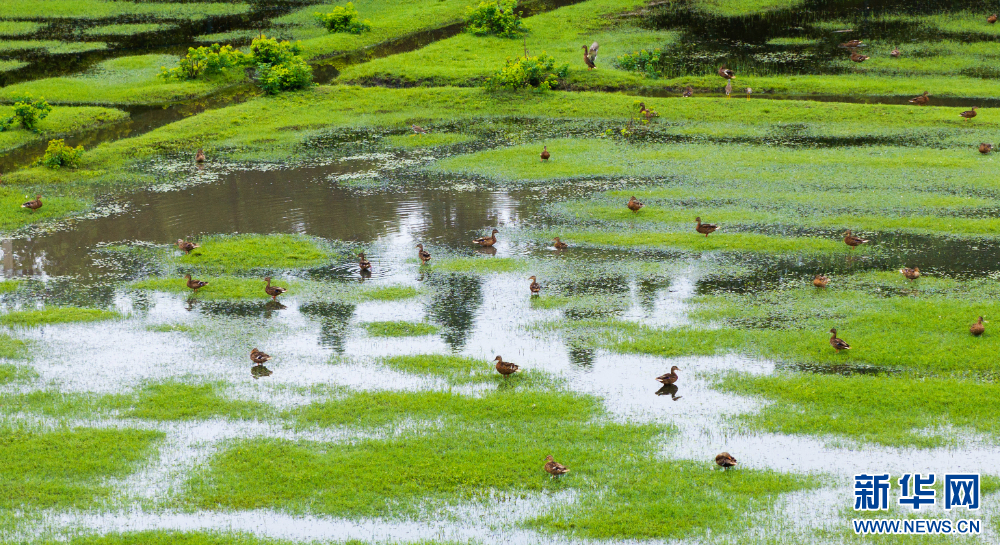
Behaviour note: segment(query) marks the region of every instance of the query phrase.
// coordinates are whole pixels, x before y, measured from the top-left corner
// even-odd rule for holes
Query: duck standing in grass
[[[209,284],[207,281],[203,281],[192,279],[191,275],[187,274],[184,278],[186,279],[186,283],[187,287],[191,289],[197,294],[197,290]]]
[[[266,294],[272,297],[272,300],[275,301],[278,296],[283,294],[287,292],[286,288],[275,286],[271,286],[271,277],[267,276],[264,280],[266,281],[266,285],[264,289]]]
[[[996,14],[992,14],[987,17],[987,22],[990,24],[994,24],[996,23],[998,19],[998,15]]]
[[[747,100],[750,100],[751,95],[753,91],[751,87],[746,87],[745,90]]]
[[[554,240],[554,242],[553,246],[558,250],[560,250],[568,248],[568,244],[564,242],[561,241],[559,237],[554,237],[553,242]]]
[[[696,231],[703,234],[707,237],[711,233],[718,229],[718,224],[702,223],[701,218],[697,216],[696,221]]]
[[[725,94],[727,98],[731,98],[732,86],[732,82],[728,81],[724,89]]]
[[[870,242],[869,240],[861,238],[855,235],[853,235],[851,230],[847,230],[844,235],[843,242],[852,249],[862,244]]]
[[[540,155],[540,160],[543,161],[548,161],[551,155],[550,156],[550,152],[547,151],[547,146],[543,146],[543,150]]]
[[[977,113],[975,110],[976,110],[976,106],[972,106],[971,110],[961,112],[959,115],[967,120],[971,120],[972,118],[976,117]]]
[[[871,57],[864,55],[860,54],[855,50],[852,49],[850,55],[850,60],[856,63],[861,63],[869,59]]]
[[[724,65],[723,65],[718,68],[717,74],[721,77],[725,79],[730,80],[735,78],[735,74],[733,70],[729,69]]]
[[[926,105],[929,101],[928,91],[924,91],[922,95],[915,97],[909,100],[909,102],[918,105]]]
[[[982,154],[989,154],[993,149],[993,145],[988,143],[981,143],[978,148],[979,152]]]
[[[830,331],[831,335],[832,335],[829,341],[830,344],[836,351],[838,353],[842,350],[848,350],[851,348],[850,345],[843,340],[837,337],[837,331],[834,327]]]
[[[488,237],[480,237],[473,240],[473,243],[477,244],[482,247],[492,247],[497,241],[496,235],[500,232],[496,229],[493,229],[491,235]]]
[[[689,97],[693,96],[694,90],[692,86],[687,86],[685,90],[683,91],[682,96],[682,97],[687,98],[691,98]]]
[[[431,254],[424,250],[423,244],[419,244],[415,247],[418,249],[418,257],[421,261],[422,264],[426,264],[431,258]]]
[[[912,268],[903,268],[898,271],[905,277],[910,280],[915,280],[920,277],[920,272],[918,267]]]
[[[632,195],[627,203],[627,207],[633,212],[637,212],[644,207],[644,204],[638,200]]]
[[[423,128],[417,125],[413,124],[411,126],[412,131],[416,134],[427,134],[427,131]]]
[[[513,363],[503,361],[501,355],[497,355],[495,359],[495,368],[502,376],[506,377],[510,375],[515,373],[520,372],[519,366]]]
[[[864,47],[865,45],[861,40],[856,39],[850,40],[846,42],[839,44],[839,47],[851,49],[859,47]]]
[[[736,466],[738,463],[736,459],[732,455],[727,452],[722,452],[715,457],[715,463],[721,467],[725,470],[732,467]]]
[[[816,274],[812,282],[815,287],[822,288],[826,288],[829,282],[829,278],[821,274]]]
[[[540,293],[541,287],[537,281],[535,276],[528,278],[533,282],[529,285],[529,289],[533,295],[537,295]]]
[[[589,48],[585,45],[582,46],[584,52],[583,56],[585,64],[588,66],[588,70],[593,70],[596,66],[595,62],[598,51],[599,45],[595,40]]]
[[[358,255],[359,261],[358,263],[360,271],[364,272],[366,271],[370,271],[372,267],[371,263],[367,260],[364,252],[360,252]]]
[[[898,48],[894,48],[890,53],[890,56],[894,58],[898,58],[902,55],[901,54],[900,50]]]
[[[42,207],[41,195],[36,195],[35,199],[23,203],[20,207],[29,209],[33,212],[38,209]]]
[[[970,333],[974,336],[980,336],[984,333],[985,329],[984,325],[984,317],[980,316],[977,322],[971,325],[969,329]]]
[[[657,381],[665,385],[674,384],[679,378],[676,371],[681,369],[673,365],[669,373],[656,377]]]
[[[549,455],[545,458],[546,462],[544,466],[545,471],[550,474],[552,478],[560,477],[565,474],[569,473],[570,471],[566,466],[554,461],[553,455]]]
[[[188,254],[193,250],[200,247],[198,244],[186,241],[182,239],[177,239],[176,246],[181,250]]]
[[[271,356],[258,350],[256,347],[251,350],[250,357],[251,361],[256,365],[262,365],[271,359]]]
[[[654,110],[648,109],[643,101],[639,103],[640,113],[643,115],[647,121],[655,117],[659,117],[659,113]]]
[[[196,163],[202,163],[206,161],[206,157],[204,152],[202,148],[199,148],[196,153],[196,155],[195,159]]]

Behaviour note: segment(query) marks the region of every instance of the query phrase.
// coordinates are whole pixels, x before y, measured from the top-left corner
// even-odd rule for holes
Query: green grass
[[[43,49],[52,54],[56,54],[79,53],[83,52],[107,49],[107,44],[103,42],[65,42],[50,40],[0,40],[0,52],[19,51],[37,49]]]
[[[2,20],[0,23],[0,36],[4,37],[15,36],[21,36],[33,34],[46,25],[44,23],[21,21],[16,21]]]
[[[289,541],[261,538],[248,534],[232,532],[211,531],[205,532],[187,532],[163,530],[143,531],[87,536],[74,535],[67,541],[56,541],[44,542],[44,545],[60,545],[64,544],[75,545],[291,545],[296,542]],[[361,545],[353,541],[344,542],[344,545]]]
[[[174,260],[177,264],[184,266],[195,266],[200,270],[221,273],[228,273],[252,271],[276,271],[312,267],[328,263],[333,252],[319,239],[302,235],[280,234],[269,235],[228,235],[204,237],[197,242],[202,246]]]
[[[187,293],[199,299],[210,300],[237,299],[261,299],[271,297],[264,292],[265,283],[262,278],[253,279],[228,276],[200,275],[191,275],[196,279],[209,282],[206,286],[199,289],[196,295],[186,284],[186,280],[180,276],[176,278],[151,278],[132,283],[130,287],[137,289],[168,292],[173,293]],[[289,289],[289,294],[294,294],[299,284],[294,282],[287,282],[279,280],[271,282],[273,286],[285,287]]]
[[[27,367],[9,364],[0,364],[0,386],[14,382],[19,382],[29,380],[37,377],[37,374],[32,369]]]
[[[54,107],[47,117],[38,123],[35,129],[30,131],[22,128],[18,123],[8,130],[0,132],[0,152],[8,151],[27,144],[62,136],[85,130],[98,128],[128,120],[129,114],[121,110],[97,107]],[[13,115],[13,108],[9,106],[0,106],[0,119],[5,119]]]
[[[75,322],[88,322],[122,318],[118,312],[99,309],[71,307],[48,307],[41,310],[12,311],[0,315],[0,325],[11,327],[33,327],[53,324]]]
[[[89,36],[132,36],[144,33],[158,32],[177,28],[176,25],[170,24],[141,23],[139,24],[113,24],[87,28],[83,33]]]
[[[162,67],[172,68],[178,64],[178,57],[171,55],[146,55],[114,58],[101,62],[93,69],[81,75],[46,78],[9,85],[0,90],[0,100],[6,100],[23,95],[43,96],[51,103],[66,104],[93,103],[110,105],[161,104],[200,97],[243,79],[243,73],[209,79],[188,81],[166,80],[158,76]]]
[[[718,382],[717,388],[743,395],[760,396],[772,402],[756,413],[739,416],[740,421],[754,428],[784,434],[833,435],[891,447],[908,446],[928,448],[955,444],[955,435],[972,431],[997,437],[1000,432],[996,420],[990,417],[1000,398],[1000,385],[970,380],[934,377],[918,378],[911,376],[850,376],[782,373],[772,376],[727,375]]]
[[[694,231],[692,223],[689,233],[667,233],[651,231],[616,232],[598,231],[582,231],[562,230],[563,240],[586,246],[607,247],[669,248],[690,251],[724,251],[786,253],[825,253],[847,251],[848,247],[837,240],[808,237],[782,237],[754,234],[729,234],[717,232],[706,237]]]
[[[9,232],[26,225],[52,219],[60,218],[77,213],[89,207],[93,201],[75,196],[58,196],[48,197],[48,192],[32,187],[21,190],[8,186],[0,186],[0,232]],[[34,198],[38,193],[42,195],[43,206],[39,210],[32,211],[21,207],[21,204]],[[0,133],[1,140],[5,133]]]
[[[431,133],[427,134],[392,135],[386,138],[388,142],[392,147],[407,148],[414,148],[431,147],[453,145],[470,141],[475,137],[457,133]]]
[[[7,359],[16,359],[23,358],[26,354],[27,343],[24,341],[16,339],[6,334],[0,333],[0,358]]]
[[[14,292],[22,285],[22,281],[18,280],[2,280],[0,283],[0,294]]]
[[[0,60],[0,73],[10,71],[16,70],[28,65],[29,63],[21,61],[15,60]]]
[[[710,15],[720,17],[742,17],[763,14],[770,12],[796,8],[804,4],[803,0],[694,0],[690,5],[690,9]]]
[[[434,271],[439,272],[472,273],[480,274],[499,273],[523,271],[527,269],[528,264],[524,259],[508,258],[480,257],[472,257],[468,258],[445,258],[431,262]]]
[[[228,398],[220,393],[221,386],[217,384],[187,384],[179,382],[166,382],[147,386],[139,393],[132,406],[124,415],[130,417],[153,420],[184,420],[223,417],[235,419],[254,419],[266,416],[271,412],[266,406],[258,403]]]
[[[11,509],[85,508],[110,495],[112,490],[105,480],[127,475],[152,454],[153,447],[163,436],[162,432],[128,429],[93,429],[81,428],[42,432],[6,427],[0,430],[0,459],[4,460],[5,470],[0,477],[0,508]]]
[[[419,292],[416,288],[405,286],[390,286],[361,291],[360,298],[367,301],[393,301],[409,299],[417,296]]]
[[[191,333],[195,333],[199,331],[198,328],[184,324],[164,323],[166,324],[160,324],[150,325],[145,328],[149,331],[167,333],[172,332]]]
[[[379,337],[400,337],[434,335],[439,331],[439,327],[432,324],[401,321],[378,321],[376,322],[365,322],[364,326],[369,335]]]
[[[495,370],[494,364],[488,361],[460,356],[432,354],[388,357],[382,360],[383,364],[395,370],[418,375],[428,375],[443,378],[453,385],[491,381],[499,383],[503,379]],[[529,370],[523,370],[519,373],[505,380],[516,385],[526,382],[540,375]]]
[[[99,0],[7,0],[0,7],[0,19],[59,19],[63,18],[80,19],[100,19],[120,17],[137,17],[142,16],[175,19],[187,19],[198,20],[208,16],[240,14],[248,12],[250,8],[249,4],[220,2],[199,2],[188,5],[184,3],[113,1]]]

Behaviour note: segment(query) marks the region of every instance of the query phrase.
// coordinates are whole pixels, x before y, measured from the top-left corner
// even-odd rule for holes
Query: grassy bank
[[[15,124],[12,128],[0,133],[0,152],[6,152],[21,146],[43,140],[47,140],[86,130],[94,129],[117,123],[123,122],[129,119],[128,113],[116,109],[96,107],[57,107],[53,108],[46,118],[39,122],[34,131],[23,129],[19,124]],[[0,106],[0,119],[5,119],[13,115],[13,106]]]

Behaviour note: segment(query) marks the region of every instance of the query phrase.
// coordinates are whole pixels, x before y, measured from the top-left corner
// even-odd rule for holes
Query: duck
[[[693,96],[694,90],[692,86],[687,86],[683,92],[681,97],[688,98],[692,96]]]
[[[639,103],[640,113],[648,120],[655,117],[659,117],[659,113],[654,110],[648,109],[643,101]]]
[[[655,379],[659,382],[665,385],[676,383],[679,377],[676,373],[676,371],[681,369],[676,366],[672,366],[669,373],[661,375]]]
[[[959,115],[967,120],[974,118],[977,114],[976,110],[976,106],[973,106],[970,110],[961,112]]]
[[[271,359],[271,356],[265,353],[260,351],[257,348],[253,348],[250,353],[250,358],[252,362],[256,365],[262,365]]]
[[[200,245],[195,243],[189,242],[182,239],[177,239],[176,245],[179,249],[189,254],[192,250],[200,247]]]
[[[634,212],[638,212],[642,208],[644,207],[644,204],[638,200],[632,195],[627,203],[627,207]]]
[[[844,243],[848,245],[851,249],[865,243],[869,243],[869,240],[861,238],[855,235],[853,235],[851,230],[847,230],[844,234]]]
[[[358,264],[361,271],[370,271],[372,267],[371,263],[367,260],[364,252],[360,252],[358,255],[359,260]]]
[[[849,57],[851,61],[858,63],[864,62],[871,57],[864,55],[860,54],[855,50],[851,50],[851,53]]]
[[[850,49],[860,47],[864,47],[865,45],[861,40],[855,39],[854,40],[850,40],[846,42],[839,44],[839,47],[846,48]]]
[[[977,322],[971,325],[969,329],[970,333],[974,336],[981,336],[985,330],[983,316],[980,316]]]
[[[545,161],[549,160],[550,156],[550,152],[547,151],[547,146],[543,146],[543,150],[540,155],[540,160]]]
[[[596,40],[589,48],[585,45],[582,46],[584,53],[583,55],[585,64],[588,66],[588,70],[593,70],[596,66],[595,62],[599,46]]]
[[[191,289],[197,294],[197,290],[209,284],[207,281],[203,281],[192,279],[191,275],[187,274],[184,278],[186,279],[186,283],[187,287]]]
[[[746,87],[744,91],[745,91],[747,98],[748,101],[753,91],[751,87]]]
[[[498,372],[505,377],[506,377],[512,374],[520,372],[519,366],[513,363],[503,361],[501,356],[499,354],[495,359],[495,367]]]
[[[981,143],[978,148],[978,149],[981,154],[986,154],[990,153],[993,149],[993,145],[988,143]]]
[[[929,101],[928,91],[924,91],[922,95],[915,97],[909,100],[909,102],[914,104],[921,105],[926,105]]]
[[[732,86],[732,82],[728,81],[724,89],[725,95],[726,93],[727,98],[731,98]]]
[[[719,67],[717,72],[719,76],[725,79],[734,79],[735,75],[734,71],[725,67],[725,64]]]
[[[251,374],[254,379],[258,379],[264,377],[271,376],[274,372],[262,365],[255,365],[251,367]]]
[[[35,199],[23,203],[20,207],[29,209],[33,212],[38,209],[42,207],[43,203],[42,203],[40,195],[36,195]]]
[[[816,274],[812,282],[815,287],[822,288],[826,288],[829,282],[829,278],[821,274]]]
[[[901,54],[900,50],[898,48],[894,48],[890,53],[890,56],[894,58],[898,58],[902,55]]]
[[[532,276],[528,279],[532,280],[531,285],[530,283],[529,288],[532,294],[539,294],[541,289],[540,283],[537,283],[535,276]]]
[[[568,248],[568,244],[564,242],[561,241],[559,237],[554,237],[553,241],[555,241],[553,245],[555,248],[560,250]]]
[[[496,229],[493,229],[491,235],[488,237],[481,237],[473,240],[473,243],[477,244],[482,247],[492,247],[497,241],[496,235],[500,232]]]
[[[831,335],[832,335],[829,341],[830,344],[836,351],[838,353],[842,350],[848,350],[851,348],[849,344],[844,341],[844,340],[837,338],[837,331],[834,327],[830,331]]]
[[[987,17],[987,22],[991,24],[992,24],[996,23],[998,19],[998,15],[996,14],[992,14]]]
[[[559,477],[570,472],[570,471],[566,466],[554,461],[554,458],[551,454],[545,457],[546,462],[543,469],[551,475],[551,478]]]
[[[427,134],[427,131],[423,128],[417,125],[413,124],[412,123],[411,128],[415,134]]]
[[[738,463],[736,459],[732,455],[727,452],[722,452],[715,457],[715,463],[724,469],[736,466]]]
[[[716,224],[702,223],[700,217],[697,217],[696,220],[697,224],[696,227],[696,231],[703,234],[707,237],[711,233],[718,229],[718,225]]]
[[[431,258],[431,254],[424,250],[423,244],[419,244],[415,247],[418,249],[418,256],[422,263],[422,264],[426,264]]]
[[[206,157],[203,148],[199,148],[196,153],[195,161],[198,163],[202,163],[206,161]]]
[[[912,268],[903,268],[898,271],[905,277],[910,280],[915,280],[920,277],[920,272],[918,267]]]
[[[271,277],[267,275],[264,279],[266,283],[264,290],[267,295],[271,296],[273,301],[276,301],[276,297],[287,292],[286,288],[275,286],[271,286]]]

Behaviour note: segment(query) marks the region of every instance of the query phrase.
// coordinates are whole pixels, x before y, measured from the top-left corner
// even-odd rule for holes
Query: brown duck
[[[547,151],[547,146],[543,146],[543,150],[540,155],[540,160],[545,161],[549,160],[550,156],[550,152]]]
[[[193,280],[190,274],[186,274],[184,278],[186,279],[186,283],[187,287],[191,289],[196,293],[198,289],[199,289],[207,285],[208,283],[207,281]]]
[[[358,255],[359,260],[358,264],[361,271],[370,271],[372,267],[371,263],[366,259],[364,252],[360,252]]]
[[[844,341],[844,340],[837,338],[837,330],[834,328],[830,330],[831,335],[832,335],[829,341],[830,344],[836,351],[838,353],[842,350],[848,350],[851,348],[849,344]]]
[[[918,267],[912,268],[903,268],[898,271],[905,277],[910,280],[915,280],[920,277],[920,272]]]
[[[826,288],[829,282],[829,278],[821,274],[816,274],[812,282],[814,286],[820,288]]]
[[[431,258],[431,254],[424,250],[423,244],[419,244],[415,247],[418,249],[418,256],[422,263],[423,264],[427,263]]]
[[[528,279],[532,280],[531,285],[530,283],[529,288],[532,294],[539,294],[541,289],[540,285],[537,281],[535,276],[533,276]]]
[[[869,59],[871,57],[864,55],[860,54],[855,50],[851,50],[851,53],[849,57],[852,62],[861,63]]]
[[[495,367],[498,372],[505,377],[515,373],[520,372],[519,366],[513,363],[503,361],[501,356],[497,355],[495,359]]]
[[[853,235],[851,230],[847,230],[844,235],[844,243],[848,245],[851,249],[865,243],[869,243],[869,240],[861,238],[855,235]]]
[[[654,379],[663,384],[667,385],[675,383],[680,378],[675,372],[681,368],[673,365],[669,373],[660,376]]]
[[[497,241],[496,235],[500,232],[496,229],[493,229],[491,235],[488,237],[481,237],[473,240],[473,243],[477,244],[482,247],[492,247]]]
[[[967,120],[974,118],[977,114],[976,110],[976,106],[973,106],[970,110],[961,112],[959,115]]]
[[[727,98],[731,98],[732,88],[732,83],[731,81],[727,81],[727,83],[724,89],[725,95],[726,93]]]
[[[894,58],[898,58],[902,55],[901,54],[900,50],[898,48],[894,48],[890,53],[890,56]]]
[[[850,48],[864,47],[865,45],[861,40],[855,39],[839,44],[839,47],[847,48],[852,49]]]
[[[733,70],[726,68],[724,65],[719,67],[717,74],[721,77],[725,79],[735,79],[735,74]]]
[[[928,91],[926,91],[921,95],[913,98],[908,101],[913,104],[922,105],[926,105],[929,101]]]
[[[177,239],[176,245],[178,248],[186,253],[190,253],[192,250],[201,247],[198,244],[186,241],[182,239]]]
[[[969,329],[970,333],[974,336],[981,336],[985,330],[983,316],[980,316],[977,322],[971,325]]]
[[[564,249],[568,248],[568,244],[564,242],[561,241],[559,237],[555,237],[553,240],[554,242],[553,246],[557,249],[561,250]]]
[[[684,91],[683,90],[682,97],[687,98],[693,96],[694,91],[693,87],[689,86],[688,85]]]
[[[696,217],[696,231],[703,234],[707,237],[711,233],[718,229],[718,225],[716,224],[702,223],[700,217]]]
[[[29,209],[33,212],[38,209],[42,207],[43,203],[42,203],[40,195],[36,195],[35,199],[23,203],[20,207]]]
[[[736,466],[738,463],[736,459],[731,455],[727,452],[722,452],[715,457],[715,463],[724,469],[730,468]]]
[[[552,476],[549,478],[554,478],[559,477],[570,472],[570,470],[566,466],[554,461],[553,455],[549,455],[545,458],[547,462],[544,466],[545,471],[549,473]]]
[[[204,152],[202,148],[199,148],[196,153],[195,161],[198,163],[202,163],[206,161],[206,157]]]
[[[596,66],[595,62],[599,46],[596,40],[589,48],[585,45],[582,46],[584,52],[583,56],[585,64],[588,66],[588,70],[593,70]]]
[[[250,357],[251,361],[256,365],[262,365],[271,359],[271,356],[258,350],[259,349],[255,348],[251,350]]]
[[[998,19],[998,15],[996,14],[992,14],[987,17],[987,22],[991,24],[992,24],[996,23]]]
[[[286,288],[275,286],[271,286],[271,277],[267,276],[264,280],[266,281],[266,285],[264,289],[267,295],[271,296],[275,302],[277,297],[287,292]]]
[[[651,119],[655,117],[659,117],[659,113],[654,110],[647,108],[644,102],[640,102],[639,105],[640,112],[647,120]]]
[[[412,123],[411,128],[415,134],[427,134],[427,130],[417,125],[413,124]]]
[[[986,154],[990,153],[993,149],[993,145],[988,143],[981,143],[978,148],[978,149],[981,154]]]
[[[642,208],[644,207],[644,204],[638,200],[632,195],[627,203],[627,207],[634,212],[638,212]]]

